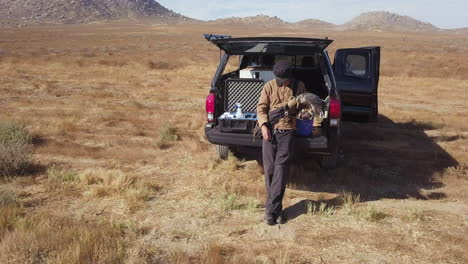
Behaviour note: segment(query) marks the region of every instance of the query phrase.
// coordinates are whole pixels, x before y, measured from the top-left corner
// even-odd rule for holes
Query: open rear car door
[[[346,49],[340,49],[336,51],[334,65],[336,84],[339,91],[342,104],[343,113],[344,117],[355,116],[360,116],[367,117],[369,121],[377,121],[378,113],[378,89],[380,61],[380,47],[369,47]]]
[[[205,38],[221,49],[227,54],[232,55],[265,54],[292,55],[300,55],[315,54],[322,51],[333,42],[333,40],[325,39],[303,38],[268,37],[231,38],[230,36],[224,35],[220,35],[204,34]]]

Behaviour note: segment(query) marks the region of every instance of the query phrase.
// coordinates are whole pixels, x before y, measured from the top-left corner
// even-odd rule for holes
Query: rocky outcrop
[[[178,14],[164,7],[157,2],[152,0],[0,0],[0,23],[13,25],[26,24],[71,23],[69,24],[125,19],[148,19],[172,22],[189,20],[188,18]]]

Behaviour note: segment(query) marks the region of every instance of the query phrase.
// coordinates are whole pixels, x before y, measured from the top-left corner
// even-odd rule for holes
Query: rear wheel
[[[229,148],[228,146],[220,145],[216,145],[216,149],[218,154],[218,157],[223,160],[227,160],[228,158],[229,152]]]
[[[334,153],[330,153],[330,155],[324,156],[323,155],[321,163],[322,167],[322,168],[329,169],[334,169],[337,167],[338,153],[337,151],[332,152]]]
[[[340,142],[341,136],[341,125],[340,125],[336,128],[334,128],[330,129],[329,134],[330,154],[322,157],[321,163],[322,167],[322,168],[329,169],[334,169],[338,166],[337,165],[339,154]]]

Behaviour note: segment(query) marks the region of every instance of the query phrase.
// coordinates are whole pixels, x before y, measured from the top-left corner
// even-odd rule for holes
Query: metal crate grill
[[[225,111],[230,112],[235,112],[236,110],[235,103],[242,103],[242,112],[247,113],[255,113],[256,111],[258,101],[264,84],[262,80],[248,79],[226,79],[225,107]]]

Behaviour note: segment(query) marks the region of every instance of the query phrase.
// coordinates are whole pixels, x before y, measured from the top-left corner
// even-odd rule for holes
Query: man
[[[282,211],[282,202],[286,186],[286,181],[288,176],[290,160],[292,153],[294,134],[296,127],[296,113],[295,98],[290,101],[291,96],[301,94],[306,91],[304,83],[298,81],[294,81],[291,77],[291,67],[288,61],[278,61],[273,68],[273,72],[276,78],[265,84],[262,91],[257,107],[258,122],[262,132],[262,151],[265,181],[267,192],[265,222],[269,225],[282,224],[286,222],[286,216]],[[287,110],[285,116],[280,119],[272,128],[268,118],[269,112],[286,106]],[[296,92],[292,92],[295,88]]]

